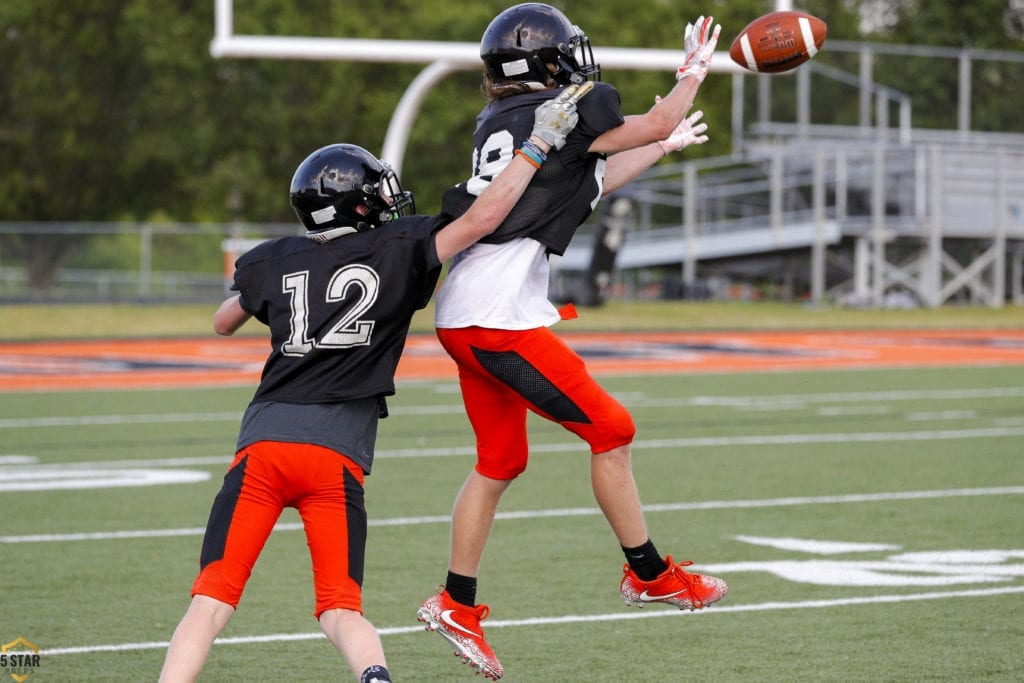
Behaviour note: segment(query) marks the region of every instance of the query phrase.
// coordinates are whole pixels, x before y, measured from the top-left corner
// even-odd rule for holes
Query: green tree
[[[115,152],[129,122],[126,117],[131,89],[120,88],[122,81],[131,79],[131,49],[111,30],[117,26],[120,7],[113,3],[83,2],[70,5],[45,0],[11,0],[0,6],[0,24],[4,29],[0,44],[0,60],[3,64],[0,115],[0,218],[38,221],[95,220],[108,217],[119,198],[120,159]],[[54,265],[76,246],[77,238],[30,235],[5,240],[6,252],[24,256],[33,284],[46,287]]]
[[[379,154],[390,118],[406,87],[426,65],[267,59],[214,59],[208,51],[214,28],[212,3],[189,0],[5,0],[0,3],[0,189],[0,221],[82,221],[295,222],[285,196],[292,171],[310,151],[335,141],[355,142]],[[376,3],[317,3],[310,0],[235,0],[234,27],[238,34],[257,34],[476,42],[493,16],[512,3],[507,0],[456,3],[433,0],[388,0]],[[1020,50],[1024,22],[1014,0],[978,0],[966,14],[939,0],[807,0],[798,7],[828,21],[831,40],[860,40],[862,25],[871,31],[867,38],[890,41]],[[436,212],[443,190],[468,174],[474,117],[485,102],[479,92],[480,72],[469,71],[449,77],[430,93],[411,132],[403,168],[403,183],[415,191],[421,212]],[[753,18],[774,8],[771,0],[715,0],[685,8],[669,0],[641,0],[637,2],[565,0],[556,4],[590,36],[599,61],[601,47],[643,47],[681,50],[683,26],[703,11],[724,25],[720,50]],[[0,237],[3,257],[24,259],[36,287],[46,287],[56,268],[87,238],[30,235]],[[710,127],[710,144],[687,152],[690,157],[730,153],[731,79],[711,76],[697,100]],[[618,86],[626,112],[642,112],[673,85],[672,73],[606,70],[604,79]],[[1006,96],[973,115],[995,126],[1019,119],[1020,70],[1007,72],[982,65],[975,79]],[[918,112],[938,111],[949,99],[947,82],[922,67],[908,79],[938,78]],[[181,240],[181,260],[186,263],[216,238],[201,243]],[[851,112],[838,109],[832,118],[841,123]],[[831,62],[855,73],[856,63]],[[833,60],[827,49],[818,59]]]
[[[872,34],[872,38],[887,42],[941,46],[966,50],[972,57],[971,79],[973,92],[985,95],[973,99],[972,128],[979,130],[1024,132],[1024,123],[1021,119],[1020,93],[1024,85],[1024,70],[1019,63],[1008,65],[985,59],[985,50],[1021,51],[1024,46],[1024,6],[1014,0],[979,0],[971,3],[969,9],[936,0],[903,0],[892,5],[886,15],[887,21]],[[914,93],[914,124],[928,127],[951,128],[957,124],[958,66],[956,59],[940,60],[894,57],[902,67],[894,72],[891,85]]]

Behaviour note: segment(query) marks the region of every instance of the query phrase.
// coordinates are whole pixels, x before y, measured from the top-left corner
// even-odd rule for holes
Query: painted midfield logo
[[[818,585],[837,586],[941,586],[1009,582],[1024,576],[1024,549],[953,550],[914,552],[900,552],[902,547],[898,545],[825,541],[805,539],[738,536],[737,540],[751,544],[818,555],[832,555],[888,551],[892,553],[879,560],[855,559],[811,559],[728,563],[701,566],[701,571],[713,574],[743,572],[769,572],[788,581]]]

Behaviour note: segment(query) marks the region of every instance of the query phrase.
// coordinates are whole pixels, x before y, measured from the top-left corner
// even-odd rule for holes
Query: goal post
[[[386,135],[381,156],[400,174],[409,133],[422,103],[428,92],[444,78],[456,72],[482,69],[478,43],[445,41],[423,41],[235,34],[233,27],[233,0],[215,0],[215,34],[210,46],[211,55],[216,58],[251,58],[352,61],[384,63],[418,63],[428,65],[408,86],[393,114]],[[679,49],[666,49],[594,47],[595,58],[603,68],[634,70],[662,70],[674,72],[679,65],[682,52],[681,44]],[[710,68],[712,72],[737,74],[745,72],[729,58],[728,52],[719,50],[714,54]],[[792,3],[778,0],[779,9]]]

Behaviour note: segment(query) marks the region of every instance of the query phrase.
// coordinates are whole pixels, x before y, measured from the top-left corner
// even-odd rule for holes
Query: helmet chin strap
[[[552,73],[552,78],[561,85],[580,84],[586,82],[587,78],[579,71],[575,70],[572,64],[560,58],[556,61],[557,70]]]
[[[319,232],[305,235],[310,239],[320,244],[323,244],[329,241],[345,235],[352,234],[358,232],[357,228],[349,226],[343,226],[329,229]]]
[[[564,69],[561,64],[556,63],[551,65],[555,67],[556,71],[552,71],[548,63],[544,62],[539,55],[535,54],[532,57],[533,66],[530,73],[539,77],[539,81],[548,81],[548,79],[557,83],[559,79],[555,75]]]

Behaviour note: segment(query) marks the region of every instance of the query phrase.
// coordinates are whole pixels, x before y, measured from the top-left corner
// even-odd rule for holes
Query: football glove
[[[663,154],[668,154],[675,151],[679,151],[692,144],[702,144],[708,141],[708,136],[703,134],[708,128],[707,124],[702,122],[698,124],[703,115],[702,111],[698,110],[682,121],[669,137],[656,143],[661,147]],[[661,97],[657,96],[655,101],[660,103]]]
[[[677,69],[676,79],[681,80],[688,76],[695,78],[701,84],[708,73],[721,29],[720,24],[715,24],[712,30],[713,18],[700,16],[694,24],[687,23],[684,36],[684,64]]]
[[[567,87],[556,97],[545,102],[538,107],[535,112],[535,124],[532,134],[545,142],[555,149],[560,149],[564,146],[567,136],[576,125],[578,121],[577,104],[594,86],[593,82],[588,81],[582,84],[574,84]]]

